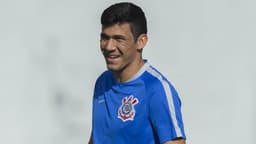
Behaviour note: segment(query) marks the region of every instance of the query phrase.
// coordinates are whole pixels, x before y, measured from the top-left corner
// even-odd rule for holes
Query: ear
[[[147,34],[141,34],[137,39],[137,50],[142,51],[142,50],[145,46],[147,44],[148,38]]]

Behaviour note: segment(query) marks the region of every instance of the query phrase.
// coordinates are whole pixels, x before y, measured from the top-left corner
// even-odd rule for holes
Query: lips
[[[108,55],[105,56],[107,63],[115,63],[119,60],[120,56],[121,55],[110,55],[112,54]]]
[[[107,58],[114,59],[119,57],[119,55],[108,55]]]

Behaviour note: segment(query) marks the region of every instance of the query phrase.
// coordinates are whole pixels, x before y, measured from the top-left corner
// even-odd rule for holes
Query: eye
[[[110,37],[104,34],[101,34],[100,39],[100,41],[105,41],[110,39]]]
[[[105,41],[109,39],[105,37],[101,37],[100,40],[101,41]]]
[[[126,41],[126,38],[122,36],[114,36],[113,39],[114,39],[118,42],[122,42]]]
[[[114,40],[118,41],[116,42],[124,42],[126,40],[119,38]]]

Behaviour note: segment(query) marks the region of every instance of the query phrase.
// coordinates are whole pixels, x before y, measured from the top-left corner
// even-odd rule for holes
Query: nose
[[[106,50],[111,51],[115,50],[116,46],[116,43],[114,39],[111,38],[107,40],[102,43],[102,48]]]

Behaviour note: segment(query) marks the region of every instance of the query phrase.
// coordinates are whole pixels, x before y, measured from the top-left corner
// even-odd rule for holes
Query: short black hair
[[[116,24],[121,23],[119,24],[126,23],[130,24],[131,31],[133,35],[135,40],[142,34],[146,34],[147,32],[147,24],[145,15],[142,9],[138,6],[132,3],[128,2],[120,2],[122,3],[117,3],[112,5],[104,10],[101,16],[101,23],[103,28]]]

